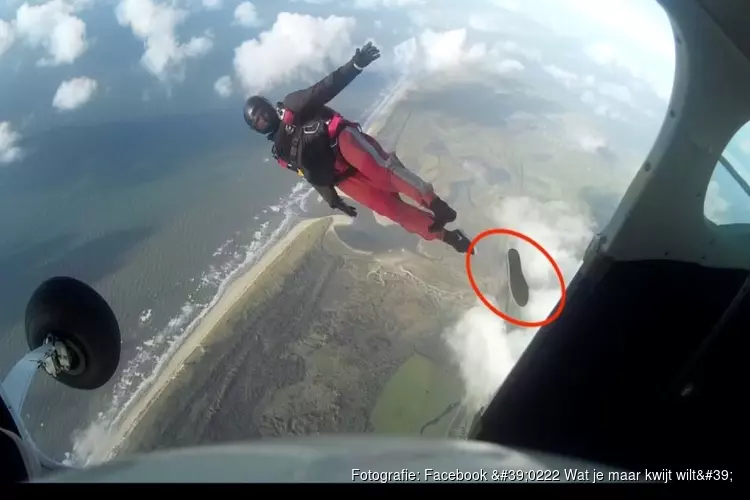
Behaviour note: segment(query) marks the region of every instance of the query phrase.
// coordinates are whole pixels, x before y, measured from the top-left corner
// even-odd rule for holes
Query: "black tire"
[[[42,345],[49,334],[69,345],[74,355],[74,363],[70,371],[61,373],[55,378],[64,384],[75,389],[90,390],[99,388],[109,381],[116,371],[120,362],[121,337],[118,321],[108,304],[94,289],[82,282],[70,277],[55,277],[44,282],[34,291],[26,309],[25,320],[26,336],[29,347],[33,350]]]

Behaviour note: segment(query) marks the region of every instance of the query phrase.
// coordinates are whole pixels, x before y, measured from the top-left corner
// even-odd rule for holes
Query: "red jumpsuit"
[[[337,160],[335,169],[339,173],[344,173],[350,164],[357,171],[338,183],[336,187],[348,196],[377,213],[394,221],[410,232],[417,234],[428,241],[442,236],[440,232],[430,232],[428,228],[434,223],[432,215],[402,200],[400,193],[407,196],[425,208],[429,207],[435,196],[432,186],[404,167],[396,156],[387,154],[375,139],[353,126],[347,126],[340,131],[338,138],[338,146],[341,157]]]
[[[336,191],[337,188],[361,204],[401,225],[406,230],[427,240],[444,239],[446,232],[442,229],[428,230],[436,221],[435,216],[403,201],[400,194],[407,196],[428,210],[433,200],[441,202],[435,195],[432,186],[404,167],[396,155],[386,153],[375,139],[361,131],[357,125],[347,121],[326,105],[332,99],[359,74],[359,70],[350,62],[339,68],[312,86],[287,95],[277,108],[281,122],[279,129],[268,137],[274,142],[273,154],[281,165],[301,173],[316,189],[332,208],[341,208],[342,201]]]

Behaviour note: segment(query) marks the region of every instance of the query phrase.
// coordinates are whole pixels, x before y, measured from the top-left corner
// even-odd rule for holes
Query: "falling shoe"
[[[434,223],[429,228],[429,232],[438,232],[442,230],[446,224],[456,221],[457,214],[456,211],[449,206],[445,201],[438,197],[435,197],[428,207],[434,214]]]
[[[523,307],[527,305],[529,298],[529,287],[522,271],[520,255],[516,249],[511,248],[507,252],[508,273],[509,277],[511,295],[518,306]]]
[[[458,253],[466,253],[468,250],[472,240],[466,236],[459,228],[454,230],[445,230],[443,236],[443,241],[455,249]],[[472,255],[475,255],[475,250],[472,250]]]

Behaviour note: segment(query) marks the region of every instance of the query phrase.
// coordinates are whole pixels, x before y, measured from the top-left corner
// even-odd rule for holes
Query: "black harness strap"
[[[294,134],[291,141],[290,152],[290,163],[296,167],[301,164],[301,155],[302,151],[299,147],[300,135],[298,134]]]
[[[334,176],[334,186],[356,174],[357,169],[348,163],[342,156],[338,147],[338,136],[341,130],[347,126],[355,126],[361,130],[358,124],[342,119],[339,124],[334,133],[331,142],[331,147],[334,151],[336,157],[346,163],[347,167],[343,172],[339,173]],[[293,133],[296,131],[293,125],[286,125],[286,131],[289,135],[293,134],[291,141],[289,156],[289,160],[287,163],[287,168],[300,174],[305,173],[301,167],[302,163],[301,155],[303,150],[299,146],[301,135]]]

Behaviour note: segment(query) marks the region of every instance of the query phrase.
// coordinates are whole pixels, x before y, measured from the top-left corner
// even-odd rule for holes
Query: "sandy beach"
[[[254,265],[229,285],[218,302],[208,312],[158,375],[151,387],[140,397],[122,419],[114,425],[106,444],[102,443],[96,453],[90,457],[90,462],[95,463],[110,459],[115,455],[121,443],[128,438],[129,434],[138,424],[141,418],[158,399],[163,391],[184,367],[185,363],[206,339],[227,316],[238,302],[279,257],[303,235],[308,228],[315,225],[348,224],[348,217],[336,215],[314,219],[302,220],[295,226]]]

